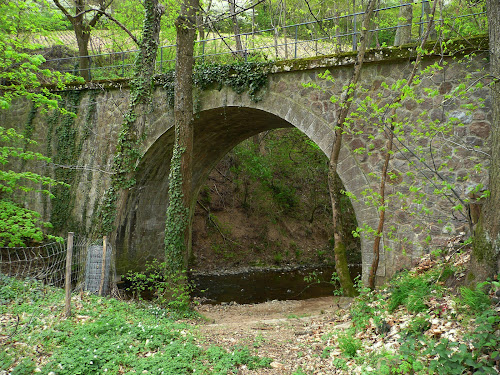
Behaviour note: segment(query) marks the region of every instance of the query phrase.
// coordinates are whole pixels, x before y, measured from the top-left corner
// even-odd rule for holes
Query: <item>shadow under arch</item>
[[[168,177],[174,139],[174,132],[172,126],[149,146],[140,161],[136,174],[136,184],[129,194],[119,217],[116,230],[117,268],[119,273],[140,268],[147,261],[157,258],[163,258],[164,227],[168,202]],[[193,182],[192,187],[193,197],[197,197],[199,191],[211,171],[230,150],[246,139],[261,132],[274,129],[296,127],[304,133],[324,151],[328,157],[333,143],[333,133],[324,121],[311,113],[311,116],[294,116],[293,111],[287,111],[286,119],[263,109],[235,106],[223,106],[200,111],[195,117],[194,126]],[[348,149],[342,148],[338,173],[348,191],[358,195],[368,184],[365,176]],[[373,225],[377,217],[376,210],[368,208],[358,202],[352,201],[353,207],[360,227],[366,223]],[[361,246],[364,280],[371,264],[371,240],[362,235]],[[196,202],[193,198],[192,208]]]

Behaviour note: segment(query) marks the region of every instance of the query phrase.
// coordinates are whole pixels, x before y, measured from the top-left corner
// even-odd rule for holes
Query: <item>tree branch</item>
[[[95,12],[100,14],[116,24],[119,27],[128,34],[131,39],[139,46],[139,43],[137,39],[132,33],[126,26],[111,15],[104,10],[92,8],[91,8],[77,14],[75,17],[84,14],[91,12]]]
[[[64,7],[59,1],[60,0],[53,0],[54,3],[68,19],[72,23],[74,18]]]

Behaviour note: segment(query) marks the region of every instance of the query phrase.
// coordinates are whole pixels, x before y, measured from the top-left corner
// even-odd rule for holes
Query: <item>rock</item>
[[[270,366],[275,369],[280,369],[284,367],[285,366],[281,363],[274,361],[275,362],[271,362]]]

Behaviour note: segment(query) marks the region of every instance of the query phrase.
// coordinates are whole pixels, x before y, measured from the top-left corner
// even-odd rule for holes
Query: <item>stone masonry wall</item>
[[[377,227],[378,211],[371,202],[378,191],[390,123],[384,123],[381,118],[393,118],[399,131],[389,166],[391,179],[387,186],[386,231],[383,238],[384,249],[378,273],[380,281],[409,265],[424,252],[442,246],[448,236],[469,228],[461,212],[467,214],[465,202],[470,190],[480,184],[486,184],[491,120],[489,90],[485,85],[486,54],[466,58],[436,55],[426,58],[423,67],[438,63],[441,68],[431,68],[420,74],[414,95],[403,99],[397,109],[376,113],[376,109],[396,101],[398,88],[393,86],[400,80],[407,78],[412,67],[412,49],[400,48],[390,56],[379,51],[369,54],[362,73],[361,83],[353,107],[351,124],[344,135],[339,174],[352,199],[359,226]],[[194,168],[193,191],[197,193],[211,170],[226,153],[243,140],[265,130],[294,126],[301,130],[329,156],[334,140],[334,126],[339,106],[332,98],[338,98],[352,73],[353,55],[320,59],[283,62],[276,65],[261,101],[255,103],[245,94],[237,94],[228,88],[205,90],[199,97],[200,109],[195,118]],[[137,167],[136,184],[129,193],[127,201],[121,208],[116,232],[111,236],[118,252],[119,271],[140,267],[146,261],[163,255],[163,234],[167,202],[168,176],[173,137],[173,115],[163,88],[157,87],[148,119],[147,132],[142,151],[144,155]],[[67,209],[67,230],[77,230],[92,233],[98,208],[105,191],[109,187],[111,166],[122,118],[128,104],[128,90],[125,82],[114,82],[111,86],[104,84],[82,89],[74,123],[77,141],[83,144],[79,154],[75,156],[75,174]],[[57,124],[51,128],[48,114],[38,113],[33,122],[33,138],[38,141],[37,150],[54,155],[57,151]],[[21,100],[15,103],[10,111],[0,111],[1,126],[24,129],[32,105]],[[361,233],[364,280],[368,274],[372,257],[373,237],[366,231]],[[40,197],[29,197],[29,205],[42,211],[48,219],[51,214],[51,204]],[[51,173],[67,166],[35,164],[34,169]],[[318,78],[328,68],[334,80]],[[311,81],[323,89],[302,86]],[[372,99],[369,107],[362,106],[368,96]],[[444,188],[443,194],[435,193]]]

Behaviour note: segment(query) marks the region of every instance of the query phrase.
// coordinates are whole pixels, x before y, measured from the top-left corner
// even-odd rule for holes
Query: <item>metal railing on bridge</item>
[[[280,27],[274,27],[242,33],[238,35],[218,35],[218,37],[195,41],[195,57],[198,61],[220,63],[227,63],[239,61],[259,61],[304,58],[353,51],[357,50],[361,24],[364,12],[363,11],[342,15]],[[394,40],[399,29],[405,29],[413,43],[421,38],[430,19],[429,13],[430,7],[428,0],[411,2],[375,9],[373,20],[369,29],[370,47],[374,48],[394,45]],[[128,77],[132,75],[133,66],[138,50],[106,53],[81,57],[77,56],[47,60],[44,65],[51,69],[78,75],[80,71],[79,60],[86,57],[89,61],[89,72],[92,79],[103,79]],[[436,18],[431,36],[445,38],[466,38],[487,32],[486,12],[464,7],[451,10],[442,8]],[[156,73],[162,73],[175,68],[176,45],[172,44],[159,47],[156,63]],[[411,21],[404,21],[397,15],[401,8],[412,6]],[[241,49],[236,49],[236,38],[240,41]]]

